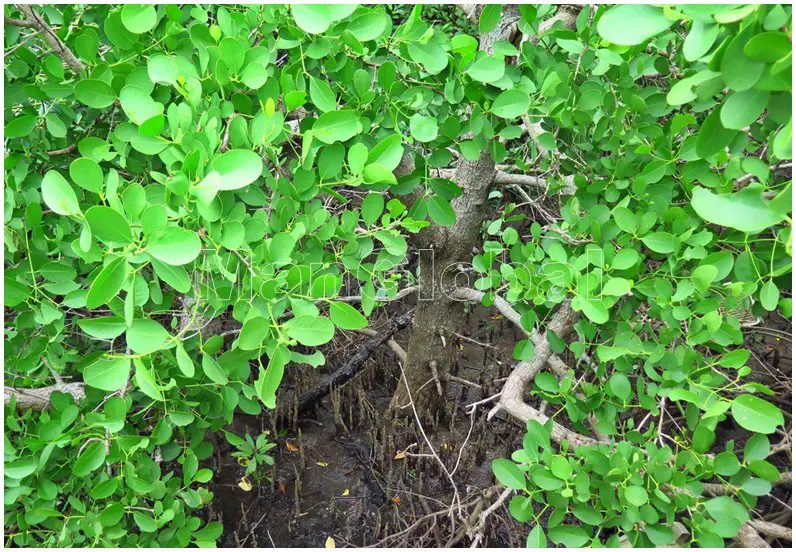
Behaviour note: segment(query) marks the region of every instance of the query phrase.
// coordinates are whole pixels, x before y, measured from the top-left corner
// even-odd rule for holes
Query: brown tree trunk
[[[495,173],[495,162],[486,150],[474,161],[461,160],[454,179],[464,193],[451,203],[456,215],[456,223],[451,227],[432,226],[421,232],[418,241],[420,249],[420,291],[409,340],[407,365],[403,368],[406,384],[401,380],[391,403],[393,411],[403,411],[413,401],[420,417],[429,420],[444,402],[440,392],[443,387],[446,375],[455,360],[455,349],[451,344],[451,334],[460,332],[465,321],[465,315],[462,302],[453,298],[458,265],[467,266],[472,262],[473,247],[477,240],[486,214],[488,192]],[[490,51],[496,41],[510,40],[516,29],[516,23],[519,17],[517,6],[504,6],[502,19],[495,30],[481,36],[481,50]]]

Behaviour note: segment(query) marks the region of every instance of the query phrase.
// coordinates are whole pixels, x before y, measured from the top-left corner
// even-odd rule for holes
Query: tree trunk
[[[472,262],[473,247],[477,240],[486,214],[488,192],[495,173],[495,162],[485,150],[476,161],[461,160],[454,179],[464,193],[451,203],[457,217],[455,224],[449,227],[433,226],[426,229],[417,237],[420,250],[420,293],[410,333],[407,365],[403,367],[406,384],[401,380],[391,403],[393,411],[405,410],[412,400],[421,418],[430,420],[444,402],[440,392],[457,353],[451,343],[451,334],[460,332],[465,321],[465,315],[462,302],[453,298],[458,265],[467,266]],[[481,36],[481,50],[490,52],[495,41],[510,40],[516,29],[516,23],[519,17],[517,6],[504,6],[502,18],[496,29]]]

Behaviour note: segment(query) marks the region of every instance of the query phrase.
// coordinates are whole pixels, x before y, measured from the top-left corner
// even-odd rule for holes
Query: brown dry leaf
[[[280,481],[279,484],[279,490],[280,494],[284,496],[285,495],[287,491],[286,482],[284,481]]]
[[[401,502],[401,500],[399,496],[395,496],[392,499],[392,501],[396,506],[400,506]]]
[[[336,548],[336,543],[332,536],[328,536],[325,542],[325,548]]]
[[[286,441],[286,447],[289,452],[296,452],[299,450],[295,443],[294,443],[290,441]]]
[[[247,492],[251,491],[253,487],[252,484],[249,479],[245,476],[243,476],[238,484],[239,487],[243,490]]]

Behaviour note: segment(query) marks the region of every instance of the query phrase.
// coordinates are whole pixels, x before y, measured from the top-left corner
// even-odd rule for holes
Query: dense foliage
[[[673,522],[685,524],[687,541],[717,547],[733,536],[781,474],[766,458],[785,420],[765,385],[750,379],[742,325],[773,310],[791,318],[791,185],[781,168],[791,157],[791,8],[786,6],[622,6],[579,10],[573,29],[556,23],[537,38],[539,25],[557,12],[554,6],[521,6],[518,26],[524,40],[495,42],[490,52],[479,51],[479,40],[447,23],[427,24],[421,8],[293,5],[201,7],[170,5],[35,6],[54,38],[33,25],[5,24],[5,383],[19,390],[82,381],[85,396],[54,392],[48,409],[17,408],[18,395],[5,408],[5,543],[22,546],[177,546],[214,544],[221,524],[202,522],[197,512],[211,501],[208,432],[218,432],[240,411],[251,415],[275,406],[277,389],[290,364],[323,365],[321,347],[342,330],[364,328],[373,309],[417,278],[405,266],[409,239],[431,225],[454,226],[453,200],[464,192],[438,171],[488,151],[505,172],[539,175],[546,184],[524,194],[561,193],[560,212],[530,220],[507,186],[495,185],[483,239],[473,260],[474,288],[510,301],[530,332],[567,298],[582,315],[571,343],[548,335],[554,350],[584,360],[562,380],[543,370],[531,391],[549,403],[557,420],[586,435],[599,432],[606,442],[576,447],[550,440],[550,426],[530,421],[522,449],[493,465],[498,481],[521,492],[509,504],[515,518],[530,522],[529,544],[580,546],[593,542],[661,545],[674,542]],[[500,5],[489,5],[476,22],[481,34],[502,25]],[[715,442],[717,426],[734,423],[745,431],[743,442]],[[236,445],[267,462],[267,445],[236,438]],[[683,420],[661,432],[662,408],[675,405]],[[528,338],[514,348],[517,361],[533,358],[535,344]],[[712,497],[702,489],[703,481],[726,484],[727,494]],[[411,174],[395,171],[406,155],[415,162]],[[18,9],[6,5],[5,16],[30,23]],[[548,534],[534,521],[547,514]]]

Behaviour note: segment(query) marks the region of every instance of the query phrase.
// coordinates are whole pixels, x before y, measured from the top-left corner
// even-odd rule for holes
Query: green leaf
[[[86,297],[86,307],[90,309],[95,309],[107,303],[116,296],[122,288],[127,278],[127,272],[128,266],[126,257],[119,257],[114,259],[104,266],[92,283]]]
[[[89,318],[79,319],[77,323],[81,330],[92,337],[100,339],[112,339],[117,337],[126,331],[127,326],[123,318],[116,316],[105,316],[107,317]]]
[[[117,391],[123,388],[127,380],[130,370],[130,358],[101,358],[96,361],[84,369],[83,374],[84,382],[88,385],[106,391]]]
[[[125,511],[124,506],[119,502],[114,502],[106,507],[99,515],[99,521],[103,527],[114,527],[120,522],[124,515]]]
[[[75,476],[82,477],[87,475],[101,466],[105,462],[106,456],[105,445],[104,440],[98,440],[90,443],[84,448],[82,453],[79,455],[72,468],[72,472]]]
[[[75,97],[81,102],[90,107],[98,109],[103,109],[113,104],[117,100],[117,95],[113,88],[102,80],[89,79],[79,81],[75,84],[74,93]]]
[[[528,535],[526,542],[526,548],[547,548],[547,542],[544,530],[540,525],[536,524],[532,529]]]
[[[382,214],[384,207],[384,197],[378,193],[371,193],[362,201],[361,212],[362,220],[368,227],[374,224]]]
[[[757,120],[766,108],[768,104],[769,96],[769,92],[753,89],[744,91],[736,92],[729,96],[721,108],[720,113],[720,119],[723,127],[727,129],[734,129],[738,130],[748,126]]]
[[[775,311],[780,295],[779,289],[773,281],[769,280],[761,286],[759,296],[761,305],[768,311]]]
[[[675,22],[666,17],[662,8],[639,4],[633,5],[628,4],[613,7],[603,14],[597,25],[597,31],[604,40],[620,46],[634,46],[642,43],[667,30]]]
[[[347,330],[356,330],[367,326],[367,319],[353,307],[347,303],[339,302],[331,302],[329,306],[329,313],[331,319],[337,327]]]
[[[153,100],[148,92],[134,85],[128,85],[121,89],[119,96],[120,103],[122,108],[131,121],[138,125],[142,124],[153,117],[161,114],[164,108],[163,105]]]
[[[675,252],[679,247],[679,240],[671,234],[666,232],[656,232],[647,235],[642,238],[642,242],[651,250],[658,253],[667,254]]]
[[[741,468],[740,462],[734,453],[730,451],[725,451],[715,456],[714,461],[714,470],[717,474],[725,476],[731,476],[736,474]]]
[[[370,151],[367,158],[367,163],[380,165],[386,168],[387,170],[392,171],[398,166],[404,154],[404,151],[402,146],[403,138],[400,134],[393,134],[382,140],[375,146]]]
[[[513,119],[527,113],[530,106],[530,98],[527,93],[517,89],[510,89],[499,94],[492,105],[490,110],[497,116],[507,119]]]
[[[191,262],[199,255],[202,245],[198,235],[194,232],[180,227],[172,226],[157,236],[149,240],[147,251],[154,258],[166,264],[177,266],[186,264]]]
[[[603,284],[602,294],[610,296],[624,296],[631,292],[631,282],[623,278],[610,278]]]
[[[192,360],[186,351],[182,343],[178,341],[176,343],[176,358],[179,370],[187,377],[192,378],[195,372],[195,366]]]
[[[126,244],[132,242],[132,233],[129,225],[123,216],[113,209],[103,206],[93,206],[86,213],[86,218],[88,221],[93,235],[103,242],[111,244]]]
[[[769,63],[773,63],[786,56],[792,52],[792,45],[787,35],[783,32],[772,32],[760,33],[752,37],[744,46],[744,52],[746,56],[753,60]]]
[[[495,29],[500,21],[502,10],[502,5],[498,4],[485,4],[479,17],[478,27],[478,31],[481,35],[487,33]]]
[[[432,117],[425,116],[418,114],[414,114],[410,119],[410,133],[415,139],[421,142],[430,142],[437,138],[438,134],[438,127],[437,120]]]
[[[103,190],[103,173],[101,168],[97,162],[91,159],[85,158],[80,158],[73,161],[70,165],[69,171],[72,181],[85,189],[98,194]]]
[[[45,175],[41,183],[41,188],[42,198],[50,210],[60,215],[70,215],[74,216],[82,213],[78,203],[77,197],[74,191],[64,178],[56,171],[50,170]]]
[[[635,265],[639,258],[638,252],[633,249],[622,249],[616,253],[612,262],[612,269],[617,270],[625,270]]]
[[[632,505],[639,507],[643,506],[648,503],[649,499],[646,489],[640,486],[629,486],[624,488],[624,497]]]
[[[153,400],[162,402],[164,399],[162,392],[155,379],[150,368],[146,366],[142,360],[138,358],[134,358],[133,362],[135,366],[135,373],[134,380],[140,391]]]
[[[334,325],[332,321],[322,316],[302,315],[288,321],[284,326],[289,337],[306,346],[315,346],[322,345],[330,341],[334,334]]]
[[[221,385],[226,385],[228,382],[228,378],[225,372],[219,363],[209,354],[205,353],[202,357],[202,368],[206,376],[215,383]]]
[[[161,262],[152,258],[151,263],[157,276],[177,291],[181,293],[187,293],[191,288],[191,281],[185,269],[180,266],[172,266]]]
[[[492,461],[492,470],[495,476],[500,483],[509,489],[524,490],[526,487],[526,481],[525,476],[518,466],[509,460],[503,458],[499,458]]]
[[[484,83],[489,83],[494,82],[502,78],[505,72],[505,62],[501,57],[495,56],[483,55],[465,70],[465,74],[469,75],[472,79]]]
[[[737,135],[737,131],[724,128],[721,123],[721,110],[715,108],[702,124],[696,142],[696,153],[700,158],[705,159],[712,157],[724,149]]]
[[[259,62],[252,62],[246,66],[240,76],[240,81],[252,90],[256,90],[262,87],[268,80],[268,71],[265,65]]]
[[[343,142],[362,132],[362,125],[355,111],[348,110],[342,110],[338,111],[332,111],[322,114],[314,124],[312,129],[314,137],[326,144],[332,144],[336,142]]]
[[[310,97],[312,101],[321,112],[332,112],[337,110],[337,99],[335,94],[329,85],[325,81],[311,76],[309,85]]]
[[[219,177],[219,190],[234,190],[242,188],[254,182],[261,176],[263,169],[263,162],[258,154],[250,150],[235,149],[228,151],[213,159],[209,167],[209,171],[217,173]]]
[[[19,138],[29,135],[34,130],[38,123],[39,117],[35,115],[22,115],[11,120],[5,127],[4,132],[6,138]]]
[[[153,29],[157,24],[157,14],[154,5],[150,4],[143,5],[135,4],[125,4],[121,10],[121,21],[125,28],[132,33],[137,34],[143,34]]]
[[[572,525],[562,524],[548,530],[550,540],[559,545],[563,545],[568,548],[576,548],[581,547],[590,540],[590,536],[583,527]]]
[[[691,205],[699,216],[708,222],[752,234],[763,231],[784,220],[785,216],[775,211],[762,197],[762,187],[750,184],[737,193],[717,195],[702,187],[695,187],[692,194]]]
[[[720,30],[719,25],[694,21],[690,31],[683,44],[683,54],[686,60],[690,62],[697,60],[706,54],[714,44]]]
[[[597,324],[603,324],[607,322],[609,318],[609,312],[599,299],[587,299],[579,295],[578,301],[582,312],[593,322]]]
[[[37,470],[38,464],[37,460],[33,458],[17,459],[10,462],[6,461],[4,464],[4,476],[10,479],[15,479],[20,480],[32,474]]]
[[[310,34],[319,34],[325,32],[334,20],[332,16],[331,7],[323,4],[292,4],[291,11],[296,25],[302,30]]]
[[[254,350],[259,348],[267,336],[270,332],[269,322],[264,317],[256,316],[245,321],[238,337],[238,346],[243,350]]]
[[[448,201],[439,195],[435,195],[427,199],[428,214],[434,222],[442,226],[452,226],[456,220],[456,216],[455,212]]]
[[[608,381],[608,387],[613,395],[621,399],[626,403],[629,401],[632,395],[632,387],[630,381],[626,375],[619,372],[615,372]]]
[[[770,434],[774,433],[778,426],[784,425],[784,417],[781,411],[777,407],[766,401],[753,395],[745,394],[747,395],[741,395],[732,400],[731,411],[736,422],[743,428],[757,433]]]
[[[169,341],[171,336],[159,323],[154,320],[148,319],[136,319],[126,333],[128,347],[135,353],[139,355],[146,355],[159,350]]]

